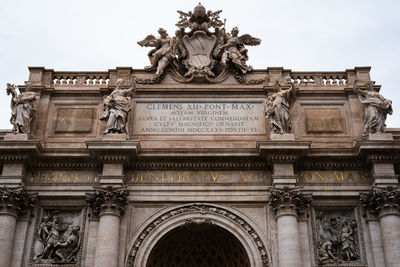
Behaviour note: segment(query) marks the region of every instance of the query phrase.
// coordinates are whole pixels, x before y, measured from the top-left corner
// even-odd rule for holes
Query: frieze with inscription
[[[271,171],[241,171],[207,170],[196,171],[184,170],[155,170],[153,171],[134,171],[128,172],[127,179],[127,183],[140,184],[218,184],[222,183],[226,184],[230,183],[239,184],[262,184],[271,185]]]
[[[99,180],[99,173],[89,170],[73,170],[75,171],[67,170],[38,170],[30,174],[27,179],[28,184],[88,184],[97,183]]]
[[[265,134],[264,105],[260,102],[254,102],[226,103],[210,102],[204,103],[200,102],[182,103],[165,102],[161,103],[149,103],[137,102],[133,129],[136,134],[151,135],[187,135],[200,134],[223,135],[248,135]]]
[[[355,170],[346,170],[342,171],[338,170],[308,170],[306,171],[301,171],[297,173],[297,182],[300,184],[367,184],[372,184],[372,179],[369,173],[365,171]]]

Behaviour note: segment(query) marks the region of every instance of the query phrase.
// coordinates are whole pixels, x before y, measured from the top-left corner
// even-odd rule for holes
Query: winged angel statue
[[[251,66],[247,65],[248,56],[246,46],[253,46],[261,44],[261,40],[248,34],[238,36],[239,31],[237,27],[233,28],[231,32],[227,33],[225,27],[225,23],[220,20],[221,9],[215,12],[207,11],[200,3],[193,10],[188,12],[178,11],[180,21],[175,25],[179,27],[174,37],[170,37],[164,29],[160,28],[158,32],[161,35],[157,38],[153,35],[149,35],[143,40],[138,42],[139,46],[154,47],[148,54],[151,65],[144,68],[148,71],[155,71],[156,76],[161,76],[167,66],[171,66],[172,73],[174,73],[185,81],[190,81],[195,78],[209,81],[230,69],[239,71],[242,75],[252,70]]]

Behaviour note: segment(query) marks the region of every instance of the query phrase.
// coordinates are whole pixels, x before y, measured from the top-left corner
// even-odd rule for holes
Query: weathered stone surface
[[[90,133],[92,130],[94,109],[88,108],[59,108],[57,111],[57,120],[55,129],[55,133]]]
[[[104,71],[56,71],[42,67],[30,67],[29,81],[38,100],[30,122],[30,134],[14,133],[10,130],[0,131],[0,185],[16,186],[23,184],[29,193],[39,193],[39,205],[29,213],[22,212],[21,199],[6,193],[1,202],[0,225],[0,266],[59,265],[62,261],[64,266],[145,266],[160,259],[156,254],[171,250],[181,255],[185,248],[180,246],[187,239],[187,227],[192,230],[220,229],[235,241],[216,246],[212,239],[221,235],[211,235],[210,243],[189,251],[206,251],[185,256],[192,259],[206,254],[211,265],[235,266],[230,257],[218,257],[236,252],[234,244],[242,247],[249,266],[261,267],[274,266],[396,266],[398,261],[399,218],[397,190],[389,190],[399,185],[400,130],[395,128],[380,131],[368,124],[368,140],[362,139],[366,112],[374,105],[365,93],[366,84],[372,86],[378,105],[387,104],[381,115],[388,111],[390,102],[378,93],[379,85],[372,85],[369,67],[358,67],[341,71],[294,71],[281,67],[253,70],[247,63],[247,46],[261,43],[258,39],[246,34],[240,36],[236,27],[229,34],[219,17],[220,11],[208,12],[200,5],[190,12],[180,12],[177,32],[159,30],[160,36],[148,36],[141,44],[155,48],[149,54],[151,67],[146,70],[129,67],[118,67]],[[57,222],[44,218],[57,209],[60,213],[58,242],[38,238],[40,228],[44,232]],[[170,234],[182,235],[181,241],[168,245],[161,240]],[[367,201],[359,203],[359,195],[370,193],[374,185],[380,190],[366,197]],[[73,245],[79,245],[78,253],[67,254]],[[72,233],[72,226],[80,226],[79,235]],[[360,88],[353,90],[352,85],[357,79]],[[382,125],[384,115],[380,120],[367,119]],[[340,221],[338,230],[332,225],[335,220]],[[26,85],[20,85],[21,93],[26,89]],[[64,232],[64,224],[71,228]],[[222,249],[228,253],[218,254]]]

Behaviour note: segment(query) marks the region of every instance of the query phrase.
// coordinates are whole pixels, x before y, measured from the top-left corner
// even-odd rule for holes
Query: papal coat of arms
[[[171,70],[171,74],[176,78],[183,82],[198,81],[216,82],[230,70],[234,71],[240,75],[243,75],[252,70],[251,66],[247,65],[246,61],[248,60],[246,45],[254,46],[260,44],[261,40],[248,34],[239,36],[239,31],[237,27],[233,28],[231,32],[226,32],[225,23],[220,20],[221,9],[215,12],[207,11],[200,3],[193,10],[188,12],[178,11],[180,20],[176,25],[179,29],[176,32],[174,37],[170,37],[164,29],[160,28],[158,32],[160,36],[157,39],[154,35],[149,35],[137,44],[148,47],[155,47],[148,54],[151,65],[144,68],[149,71],[155,71],[156,76],[162,76],[167,67]]]

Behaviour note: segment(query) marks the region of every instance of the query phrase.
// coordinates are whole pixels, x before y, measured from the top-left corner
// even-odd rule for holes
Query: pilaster
[[[279,266],[285,267],[288,266],[300,266],[299,264],[302,260],[300,244],[300,236],[298,224],[298,215],[308,208],[311,202],[311,198],[302,194],[302,189],[298,187],[292,188],[286,187],[282,189],[272,189],[271,192],[269,204],[276,215],[277,223],[278,254],[279,260]]]
[[[12,188],[4,186],[0,188],[0,256],[0,266],[10,266],[11,262],[12,254],[12,249],[14,242],[15,233],[16,229],[17,218],[22,215],[30,211],[34,206],[36,202],[36,195],[31,195],[27,194],[23,187],[16,187]]]
[[[118,250],[120,226],[120,218],[124,212],[124,208],[127,203],[128,192],[125,187],[114,188],[110,186],[106,187],[94,187],[94,193],[87,196],[87,201],[94,215],[99,217],[98,232],[95,251],[94,266],[118,266]]]
[[[362,204],[367,211],[379,217],[379,222],[383,247],[385,257],[385,261],[388,266],[397,266],[400,261],[400,255],[398,252],[400,245],[400,187],[389,187],[386,189],[375,187],[369,194],[361,194],[360,199]]]

